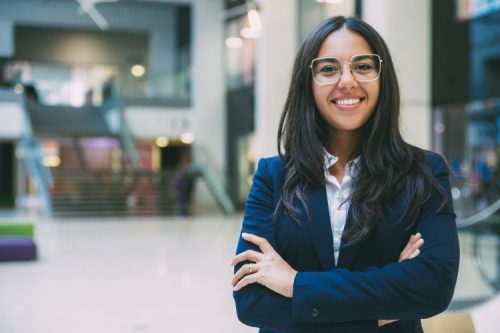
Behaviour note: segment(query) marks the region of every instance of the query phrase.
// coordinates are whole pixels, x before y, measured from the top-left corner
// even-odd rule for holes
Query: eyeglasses
[[[352,56],[350,62],[342,62],[338,57],[325,57],[313,59],[310,65],[314,81],[320,85],[325,85],[336,84],[340,79],[343,72],[343,64],[349,64],[351,73],[356,80],[360,82],[364,82],[377,80],[379,78],[381,70],[382,60],[378,54],[361,54]]]

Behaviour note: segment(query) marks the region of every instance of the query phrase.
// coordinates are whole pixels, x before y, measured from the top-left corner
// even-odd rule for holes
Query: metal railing
[[[462,216],[457,219],[457,227],[461,230],[470,232],[472,237],[472,261],[477,271],[481,277],[496,293],[500,292],[500,197],[497,200],[469,216]],[[470,204],[460,200],[459,204],[470,206]],[[455,187],[452,191],[460,193],[459,189]],[[461,191],[468,191],[467,185]]]
[[[50,169],[43,164],[43,153],[39,141],[35,138],[33,127],[27,109],[27,97],[23,94],[18,94],[18,101],[22,111],[23,119],[23,128],[20,140],[19,139],[18,157],[23,163],[25,169],[29,176],[36,185],[36,193],[40,202],[42,216],[49,217],[52,215],[52,206],[50,192],[53,182]]]
[[[231,214],[235,212],[235,206],[225,188],[222,175],[216,171],[215,163],[213,162],[205,148],[199,144],[193,144],[193,152],[196,171],[200,174],[217,201],[220,205],[226,214]]]
[[[135,170],[141,170],[141,165],[140,158],[127,122],[124,115],[123,105],[121,99],[118,88],[115,86],[110,84],[107,88],[109,92],[100,109],[101,112],[111,132],[119,136],[122,145],[129,158],[132,165]]]

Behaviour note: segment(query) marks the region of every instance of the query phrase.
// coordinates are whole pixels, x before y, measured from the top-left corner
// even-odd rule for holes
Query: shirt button
[[[312,317],[316,318],[319,317],[320,312],[318,308],[314,307],[313,307],[311,311],[311,313]]]

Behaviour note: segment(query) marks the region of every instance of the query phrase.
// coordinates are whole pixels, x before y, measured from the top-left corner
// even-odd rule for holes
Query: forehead
[[[350,59],[353,55],[362,54],[373,53],[373,52],[365,38],[359,34],[350,30],[345,27],[331,33],[323,42],[319,50],[317,57],[336,56],[345,59]]]

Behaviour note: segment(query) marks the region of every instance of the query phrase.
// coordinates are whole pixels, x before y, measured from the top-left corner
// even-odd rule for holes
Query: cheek
[[[328,95],[329,95],[329,90],[324,88],[326,88],[326,86],[321,86],[313,85],[312,91],[313,91],[314,100],[317,107],[320,108],[326,103]]]

